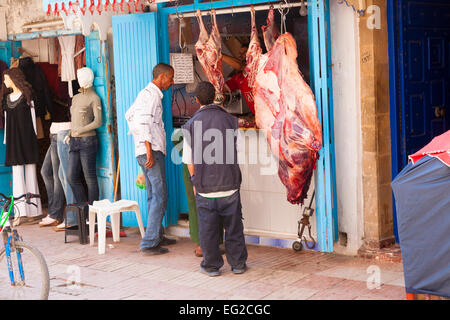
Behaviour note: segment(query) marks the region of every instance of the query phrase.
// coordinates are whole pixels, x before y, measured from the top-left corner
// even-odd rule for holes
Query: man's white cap
[[[90,68],[84,67],[77,70],[77,74],[78,80],[80,87],[85,88],[87,88],[92,87],[94,79],[94,75],[93,71]]]

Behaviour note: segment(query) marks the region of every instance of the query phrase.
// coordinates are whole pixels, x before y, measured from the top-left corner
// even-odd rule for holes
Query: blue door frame
[[[8,167],[4,166],[6,147],[3,143],[4,137],[4,129],[0,129],[0,192],[6,195],[12,194],[12,167]],[[22,46],[20,41],[0,41],[0,60],[4,61],[9,67],[12,57],[16,58],[20,56],[19,51],[18,53],[17,49]]]
[[[97,153],[97,172],[99,188],[99,195],[100,199],[107,199],[113,202],[115,197],[114,191],[115,169],[116,162],[114,156],[114,152],[112,122],[112,113],[109,94],[109,76],[108,71],[109,67],[109,63],[107,47],[105,42],[100,40],[98,30],[85,37],[86,55],[86,66],[94,71],[94,87],[102,103],[102,126],[96,130],[97,136],[99,140],[99,147]]]
[[[390,101],[390,116],[391,138],[391,159],[392,163],[391,170],[393,179],[399,172],[399,137],[401,137],[401,133],[399,132],[399,128],[398,101],[397,103],[398,96],[397,69],[398,71],[397,53],[398,47],[396,29],[398,26],[396,22],[396,0],[394,1],[388,1],[387,4],[388,37],[389,65],[389,69]],[[394,196],[392,195],[393,203],[394,201],[393,210],[393,222],[394,234],[397,242],[399,242],[397,224],[396,209]]]
[[[334,136],[331,59],[329,0],[308,0],[308,22],[312,89],[315,93],[319,117],[322,126],[323,146],[319,153],[320,157],[317,164],[317,170],[315,175],[316,197],[316,212],[317,234],[319,250],[323,252],[332,252],[334,243],[338,237],[335,167]],[[194,4],[184,6],[164,8],[164,4],[158,4],[159,26],[160,62],[170,63],[168,35],[168,19],[170,14],[192,12],[198,9],[205,10],[254,5],[267,3],[267,0],[238,0],[232,1],[228,0],[211,2],[201,2],[194,0]],[[165,98],[163,102],[166,115],[166,129],[169,142],[173,130],[171,118],[172,105],[169,99]],[[177,224],[178,210],[174,216],[168,216],[166,222],[170,224]],[[168,141],[168,155],[173,147]],[[176,173],[176,166],[171,163],[172,170]],[[183,183],[179,178],[178,182]]]

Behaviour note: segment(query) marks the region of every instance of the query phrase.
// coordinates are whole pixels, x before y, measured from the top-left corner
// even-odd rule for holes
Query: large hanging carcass
[[[321,126],[318,117],[314,94],[303,78],[298,68],[297,61],[297,48],[295,40],[290,33],[285,33],[274,39],[277,33],[274,27],[273,9],[271,7],[267,21],[267,26],[263,27],[265,42],[271,48],[265,55],[261,53],[255,22],[255,15],[253,9],[251,16],[252,29],[251,40],[247,54],[247,71],[249,79],[249,85],[253,87],[253,91],[255,102],[255,114],[257,127],[264,131],[272,152],[279,162],[278,174],[280,179],[287,189],[287,200],[293,204],[303,204],[309,188],[319,151],[322,146]]]

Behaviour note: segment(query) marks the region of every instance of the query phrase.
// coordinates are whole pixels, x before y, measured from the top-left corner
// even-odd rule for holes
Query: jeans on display
[[[61,182],[59,176],[59,170],[60,164],[57,147],[57,134],[50,134],[50,141],[51,143],[47,151],[41,170],[41,175],[44,181],[45,186],[47,191],[48,199],[48,214],[50,217],[59,221],[62,221],[63,217],[63,213],[65,205],[65,199],[64,190]]]
[[[69,145],[64,143],[64,139],[70,131],[68,130],[58,131],[57,138],[57,150],[59,158],[60,163],[59,170],[59,176],[64,192],[67,204],[71,204],[76,202],[73,192],[68,180],[69,164]],[[78,225],[76,214],[70,210],[67,214],[67,224],[73,226]]]
[[[82,203],[89,202],[90,205],[99,198],[99,190],[97,178],[96,159],[98,147],[98,140],[97,136],[90,136],[86,137],[71,137],[69,144],[69,164],[68,177],[69,183],[72,189],[77,203]],[[84,176],[88,190],[88,196],[86,200],[86,194],[82,182],[82,173]]]
[[[147,161],[147,155],[141,155],[137,157],[138,163],[142,169],[145,177],[147,196],[147,204],[148,208],[147,213],[147,225],[145,234],[140,244],[140,249],[157,247],[163,238],[163,230],[162,221],[166,210],[167,202],[167,195],[165,169],[165,158],[163,153],[159,151],[153,151],[154,165],[149,169],[144,166]]]

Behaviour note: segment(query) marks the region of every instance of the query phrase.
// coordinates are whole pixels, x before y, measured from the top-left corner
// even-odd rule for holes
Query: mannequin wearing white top
[[[32,164],[12,165],[13,177],[13,196],[19,196],[26,193],[40,194],[39,193],[38,183],[35,163]],[[37,207],[23,203],[19,203],[16,205],[14,225],[17,225],[28,219],[32,220],[36,220],[42,216],[42,208],[40,199],[33,199],[31,200]],[[21,99],[23,94],[14,83],[9,76],[5,74],[4,79],[4,83],[7,88],[12,89],[12,93],[8,95],[9,101],[13,104]],[[36,134],[36,120],[34,106],[32,103],[30,109],[34,132]],[[6,111],[5,113],[5,133],[4,144],[7,144],[7,137],[11,130],[7,124]]]

